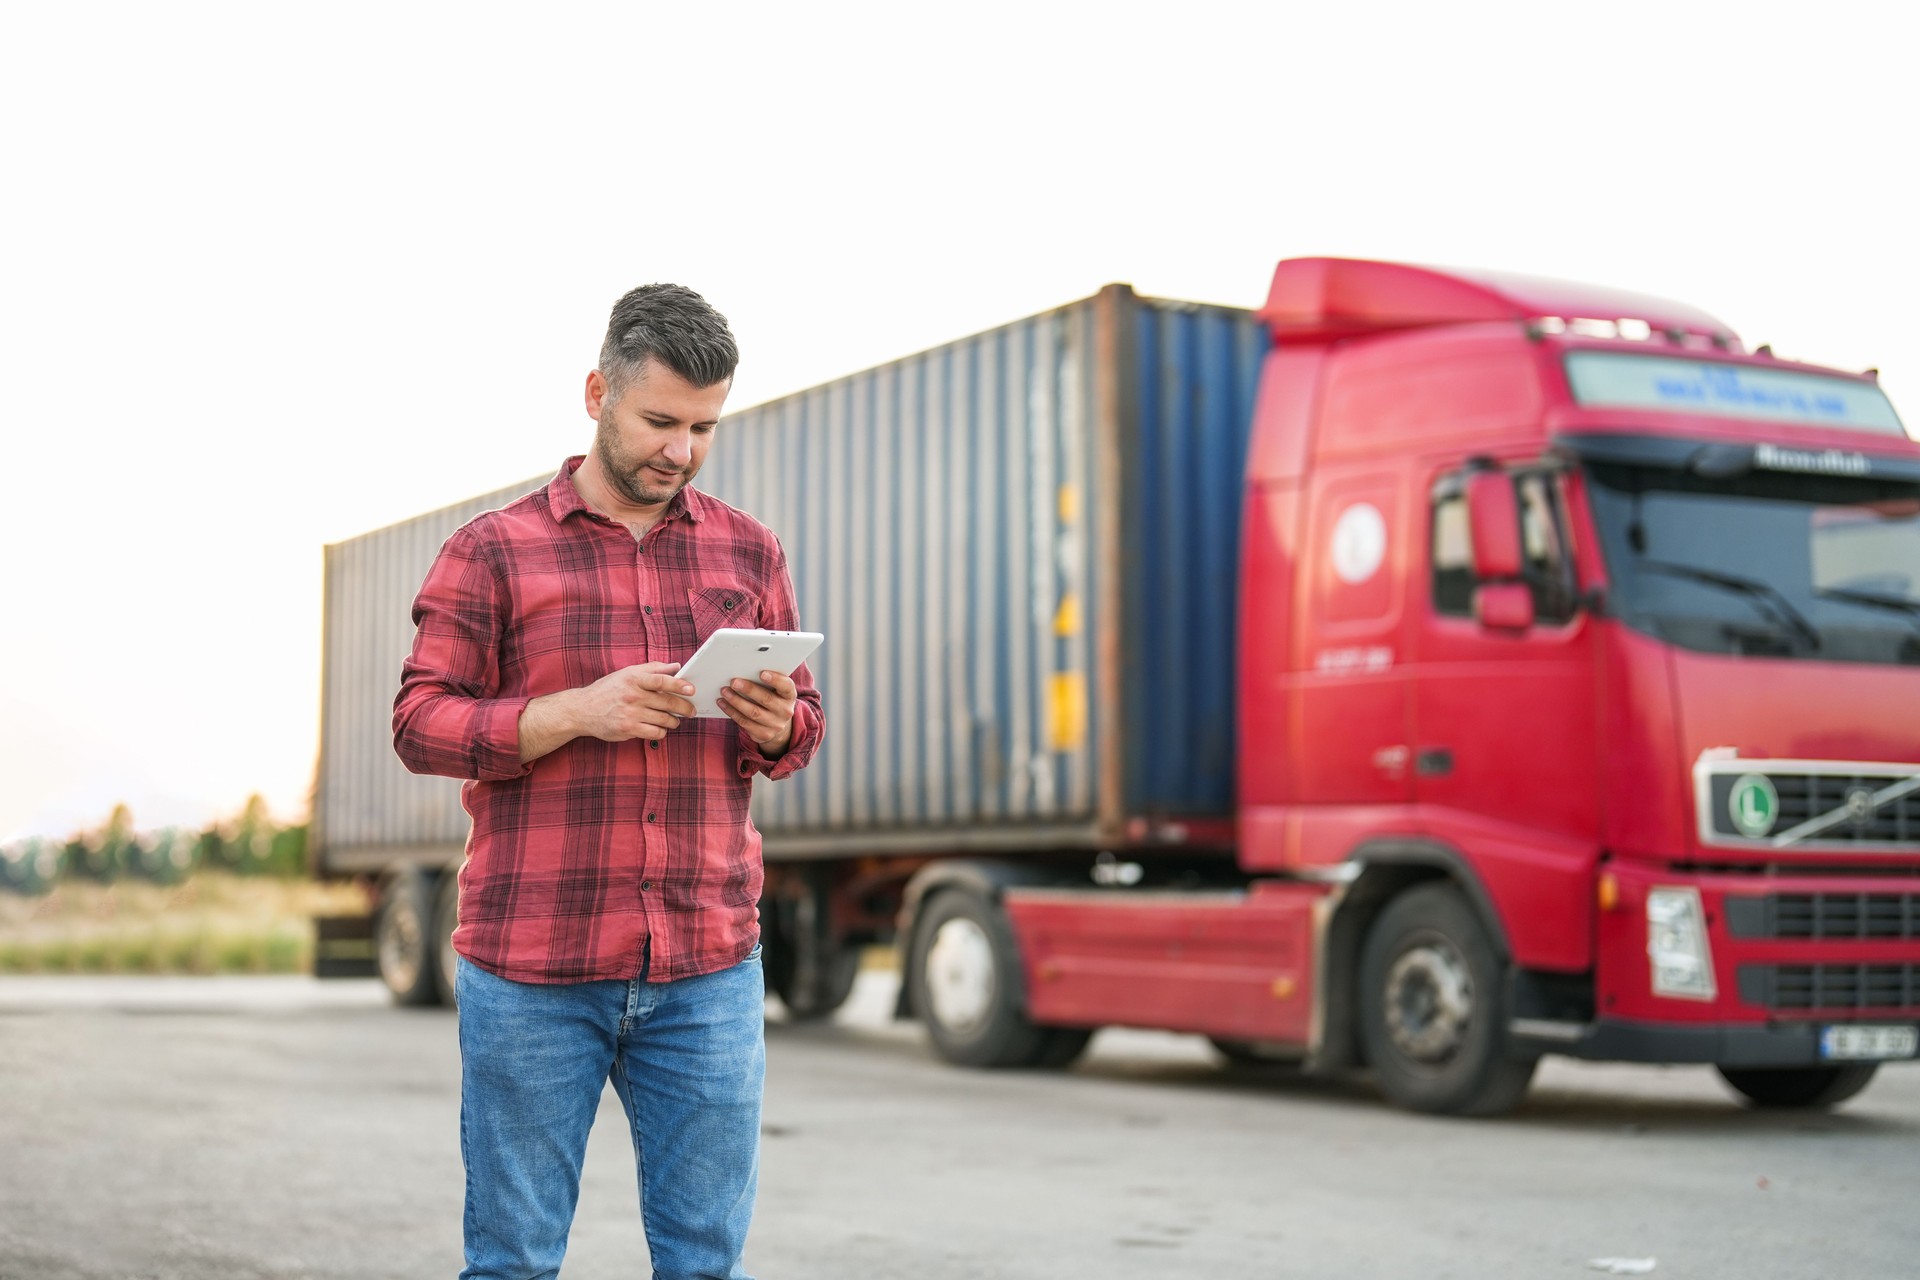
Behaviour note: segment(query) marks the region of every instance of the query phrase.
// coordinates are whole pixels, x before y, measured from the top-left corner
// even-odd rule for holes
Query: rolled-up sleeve
[[[411,772],[499,782],[521,777],[532,769],[520,759],[518,725],[530,697],[499,697],[499,646],[507,611],[506,592],[484,545],[464,527],[445,542],[416,597],[411,614],[417,631],[394,704],[393,731],[396,753]]]
[[[774,782],[792,775],[809,763],[824,736],[824,717],[821,698],[808,665],[802,664],[792,675],[798,695],[788,749],[778,758],[770,759],[762,754],[744,729],[738,731],[739,751],[738,766],[741,777],[763,776]],[[758,627],[771,630],[794,631],[800,629],[797,605],[784,550],[775,539],[772,570],[761,594]]]

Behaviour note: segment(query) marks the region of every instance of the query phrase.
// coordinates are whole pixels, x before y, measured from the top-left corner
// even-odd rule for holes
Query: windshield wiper
[[[1822,647],[1819,632],[1779,589],[1764,581],[1678,563],[1647,559],[1636,561],[1636,568],[1706,583],[1741,595],[1750,600],[1767,617],[1800,637],[1816,652]]]
[[[1872,592],[1867,592],[1844,588],[1816,588],[1814,594],[1822,598],[1829,598],[1866,606],[1904,613],[1913,620],[1916,629],[1920,631],[1920,603],[1907,598]]]

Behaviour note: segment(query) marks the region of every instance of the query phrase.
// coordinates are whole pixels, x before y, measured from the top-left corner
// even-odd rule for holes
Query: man
[[[698,718],[675,671],[717,627],[799,628],[786,557],[772,532],[747,515],[690,487],[709,449],[738,357],[727,322],[696,293],[676,285],[635,288],[615,305],[597,368],[586,377],[585,408],[598,424],[591,452],[568,460],[546,487],[472,521],[446,541],[413,606],[417,633],[393,712],[396,749],[409,770],[460,777],[473,826],[460,882],[457,993],[462,1064],[462,1149],[467,1173],[464,1280],[529,1280],[556,1275],[565,1251],[589,1129],[609,1078],[633,1128],[642,1212],[656,1280],[745,1277],[739,1262],[755,1196],[764,1051],[757,912],[762,876],[760,839],[747,814],[753,777],[784,778],[805,765],[820,744],[824,719],[810,673],[768,671],[719,695],[728,719]]]

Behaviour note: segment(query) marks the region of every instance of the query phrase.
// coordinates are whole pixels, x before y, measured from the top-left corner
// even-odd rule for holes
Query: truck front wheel
[[[1537,1058],[1509,1056],[1502,961],[1475,912],[1458,889],[1448,883],[1431,883],[1413,889],[1388,904],[1369,932],[1361,956],[1359,1000],[1362,1042],[1382,1090],[1392,1101],[1418,1112],[1492,1116],[1512,1109],[1524,1095],[1537,1065]]]
[[[970,890],[950,889],[936,894],[919,915],[910,953],[912,997],[938,1053],[953,1064],[980,1067],[1063,1065],[1085,1042],[1058,1041],[1048,1030],[1027,1020],[1021,1007],[1019,958],[1010,926],[998,908]]]
[[[1874,1077],[1878,1064],[1855,1064],[1839,1067],[1770,1069],[1717,1067],[1722,1079],[1756,1106],[1767,1108],[1822,1108],[1834,1106],[1860,1093]]]

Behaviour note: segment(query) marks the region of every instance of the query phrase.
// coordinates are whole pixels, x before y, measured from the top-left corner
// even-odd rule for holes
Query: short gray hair
[[[639,375],[648,359],[657,360],[692,385],[703,388],[731,379],[738,361],[737,345],[726,320],[701,295],[681,285],[660,283],[639,286],[621,297],[613,307],[598,365],[615,398]]]

